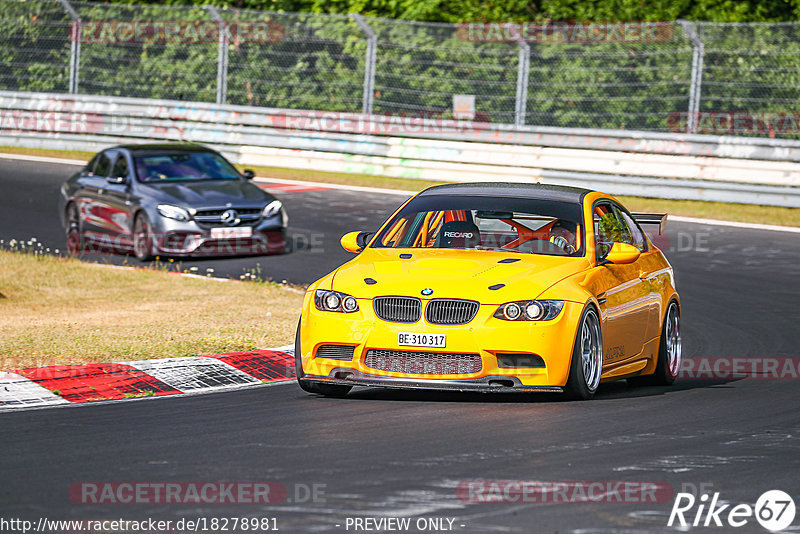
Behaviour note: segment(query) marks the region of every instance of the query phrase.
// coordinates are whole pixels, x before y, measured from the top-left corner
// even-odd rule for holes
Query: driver
[[[572,254],[576,252],[577,239],[576,238],[578,229],[577,224],[567,220],[559,219],[551,227],[549,237],[549,241],[566,252]]]

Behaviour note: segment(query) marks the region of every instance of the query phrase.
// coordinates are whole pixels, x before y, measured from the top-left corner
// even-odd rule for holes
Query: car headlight
[[[176,206],[165,204],[160,204],[156,207],[158,211],[162,216],[180,221],[188,221],[190,218],[190,214],[186,209]]]
[[[511,321],[541,321],[552,320],[558,316],[564,305],[564,301],[556,300],[531,300],[529,301],[518,301],[506,303],[500,306],[494,314],[494,318]]]
[[[274,200],[268,204],[263,208],[262,213],[262,217],[267,218],[272,217],[276,215],[281,211],[282,207],[282,202],[278,200]]]
[[[278,200],[274,200],[266,205],[262,211],[262,218],[270,218],[276,215],[280,214],[281,218],[282,226],[284,227],[288,226],[288,216],[286,212],[283,208],[282,202]]]
[[[315,305],[318,310],[335,312],[352,313],[359,310],[357,300],[352,296],[346,294],[333,291],[323,290],[316,290],[314,300]]]

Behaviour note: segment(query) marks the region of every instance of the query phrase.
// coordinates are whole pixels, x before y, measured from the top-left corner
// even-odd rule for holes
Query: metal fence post
[[[228,38],[227,25],[214,5],[204,5],[203,8],[207,11],[214,22],[216,22],[219,30],[218,47],[217,82],[216,103],[220,105],[225,104],[227,99],[228,49]]]
[[[81,20],[79,15],[76,10],[72,7],[68,0],[59,0],[64,9],[73,21],[70,32],[71,44],[69,74],[69,88],[68,90],[70,94],[77,94],[78,90],[80,59],[81,29]]]
[[[363,16],[356,13],[349,14],[365,35],[367,39],[367,46],[365,64],[365,71],[363,89],[363,97],[362,112],[367,115],[371,115],[373,111],[374,92],[374,88],[376,64],[377,36],[367,23]]]
[[[519,55],[517,79],[514,124],[517,126],[525,126],[525,121],[529,78],[530,60],[530,48],[529,44],[523,41],[519,41]]]
[[[704,57],[704,43],[697,32],[694,24],[685,20],[678,20],[692,44],[693,48],[692,67],[688,110],[689,114],[687,126],[687,133],[696,133],[701,95],[702,78]]]

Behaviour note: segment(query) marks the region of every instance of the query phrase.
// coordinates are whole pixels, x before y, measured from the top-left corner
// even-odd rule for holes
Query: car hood
[[[430,298],[455,298],[476,300],[484,304],[500,304],[510,301],[536,298],[546,289],[561,280],[586,268],[586,260],[582,258],[507,253],[490,251],[387,249],[367,249],[354,259],[341,267],[334,273],[332,289],[361,298],[373,298],[377,296],[390,295],[422,296],[421,291],[427,288],[434,290]],[[411,258],[401,259],[400,254],[412,254]],[[365,278],[375,280],[374,284],[365,283]],[[509,263],[498,263],[503,260],[519,260]]]
[[[252,183],[239,180],[214,180],[212,181],[197,181],[141,184],[143,193],[160,202],[165,202],[198,207],[230,204],[249,204],[256,203],[260,204],[272,199],[273,197]]]

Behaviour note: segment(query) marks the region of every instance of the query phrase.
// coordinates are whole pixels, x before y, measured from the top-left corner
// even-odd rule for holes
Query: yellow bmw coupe
[[[375,233],[351,232],[341,238],[342,247],[358,256],[308,287],[296,336],[295,359],[297,379],[303,391],[328,396],[344,396],[355,386],[465,390],[493,392],[562,392],[575,399],[591,399],[601,382],[625,378],[648,383],[671,384],[677,377],[681,360],[680,303],[670,263],[642,230],[641,224],[657,224],[662,232],[667,215],[630,213],[615,197],[592,190],[535,184],[473,183],[436,186],[422,191],[403,204]]]

